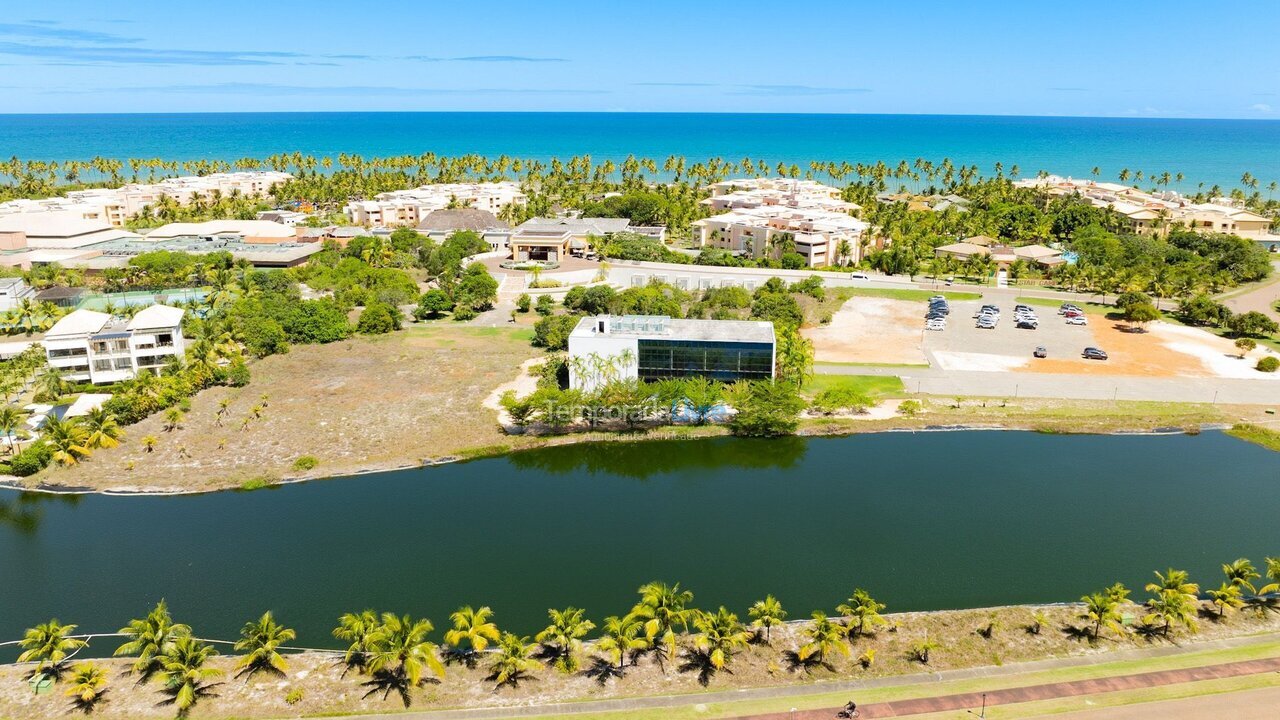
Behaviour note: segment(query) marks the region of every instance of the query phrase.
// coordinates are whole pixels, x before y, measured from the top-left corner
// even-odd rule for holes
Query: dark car
[[[1037,346],[1032,353],[1035,358],[1047,358],[1047,349],[1043,346]]]
[[[1107,360],[1108,356],[1106,352],[1100,349],[1093,347],[1088,347],[1083,350],[1082,356],[1084,359]]]
[[[1021,329],[1025,329],[1036,330],[1038,327],[1038,323],[1032,320],[1023,319],[1016,322],[1016,328]]]

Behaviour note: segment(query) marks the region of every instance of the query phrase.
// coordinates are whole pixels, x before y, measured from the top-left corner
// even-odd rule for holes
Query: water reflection
[[[510,454],[506,460],[516,469],[534,469],[556,474],[564,474],[582,470],[640,479],[659,474],[704,470],[722,471],[728,468],[786,470],[796,465],[804,458],[809,443],[798,436],[770,439],[730,439],[585,443]]]
[[[10,526],[22,535],[32,535],[38,530],[43,514],[43,505],[51,503],[59,503],[70,506],[77,506],[81,501],[83,496],[75,494],[57,494],[26,492],[19,491],[13,494],[0,494],[0,526]]]

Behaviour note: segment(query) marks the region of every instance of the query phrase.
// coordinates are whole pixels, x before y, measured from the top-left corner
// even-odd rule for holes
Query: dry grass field
[[[510,442],[497,425],[495,412],[481,404],[493,388],[514,378],[522,362],[541,353],[529,344],[529,330],[459,326],[445,323],[410,326],[403,332],[377,337],[357,337],[330,345],[295,347],[291,352],[252,363],[252,381],[244,388],[212,388],[192,399],[191,407],[180,427],[167,432],[162,413],[126,429],[128,435],[118,448],[96,451],[90,460],[72,468],[50,468],[26,482],[75,487],[140,491],[193,491],[217,489],[305,476],[336,475],[406,466],[453,455],[465,449]],[[319,460],[312,470],[295,469],[294,464],[303,455]],[[158,439],[153,451],[147,452],[141,440],[149,435]],[[217,415],[222,399],[231,401],[223,418]]]

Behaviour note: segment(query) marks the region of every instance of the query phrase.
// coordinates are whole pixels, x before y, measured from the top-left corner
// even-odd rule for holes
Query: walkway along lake
[[[748,441],[731,439],[558,447],[467,463],[287,486],[272,490],[175,497],[41,496],[0,493],[0,639],[17,639],[24,628],[53,616],[87,631],[114,631],[164,597],[177,617],[205,637],[233,638],[242,624],[268,608],[299,631],[299,645],[334,646],[330,633],[338,614],[370,607],[428,616],[440,630],[460,604],[490,604],[501,626],[531,634],[544,625],[546,608],[577,605],[597,619],[629,609],[638,585],[654,578],[686,585],[702,608],[725,604],[744,615],[747,604],[773,592],[797,619],[816,608],[832,608],[858,586],[868,588],[894,612],[1071,600],[1119,579],[1139,589],[1155,569],[1173,565],[1216,587],[1222,562],[1280,554],[1275,514],[1280,506],[1280,455],[1215,432],[1194,436],[1061,436],[987,431]],[[93,648],[100,654],[115,648],[109,640]]]

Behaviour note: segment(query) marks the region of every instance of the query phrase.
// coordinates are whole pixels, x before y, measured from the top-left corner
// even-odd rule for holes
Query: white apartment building
[[[5,278],[0,280],[0,312],[7,312],[17,307],[23,299],[33,298],[36,291],[21,278]]]
[[[141,372],[158,373],[170,356],[185,354],[185,342],[181,333],[181,323],[185,310],[163,305],[152,305],[138,312],[133,318],[126,321],[104,313],[83,309],[73,311],[59,320],[46,334],[41,343],[45,350],[49,365],[63,372],[66,378],[73,381],[88,381],[96,384],[116,382],[134,378]]]
[[[836,211],[775,206],[761,206],[734,210],[694,222],[693,227],[701,247],[712,247],[756,258],[765,257],[780,258],[787,243],[794,244],[794,251],[804,257],[808,267],[835,265],[841,262],[856,263],[861,261],[864,249],[862,243],[868,224],[849,215]],[[847,242],[848,256],[840,257],[841,241]]]
[[[374,199],[351,202],[343,209],[353,223],[359,225],[393,227],[418,225],[433,211],[454,207],[468,207],[486,211],[496,215],[509,204],[525,204],[528,200],[516,182],[504,181],[489,183],[454,183],[425,185],[417,188],[380,193]]]
[[[783,178],[750,178],[722,181],[709,186],[712,195],[700,203],[720,211],[765,206],[782,206],[796,208],[829,210],[834,212],[853,213],[861,209],[859,205],[843,200],[839,189],[813,181]]]
[[[1177,224],[1200,231],[1230,233],[1259,240],[1265,239],[1271,230],[1272,220],[1249,210],[1219,202],[1193,203],[1178,193],[1171,191],[1154,194],[1132,187],[1115,183],[1076,179],[1052,175],[1041,178],[1027,178],[1014,182],[1017,187],[1041,189],[1052,195],[1078,195],[1096,207],[1112,209],[1127,220],[1128,230],[1137,234],[1166,234],[1171,226]]]
[[[48,198],[35,200],[21,199],[0,203],[0,217],[10,213],[61,212],[86,220],[103,222],[120,228],[130,218],[143,211],[162,197],[170,197],[180,204],[186,204],[198,196],[209,198],[216,192],[224,196],[236,194],[257,198],[268,193],[273,187],[292,178],[288,173],[269,171],[247,171],[172,178],[149,184],[132,183],[116,188],[93,188],[68,192],[65,197]]]

